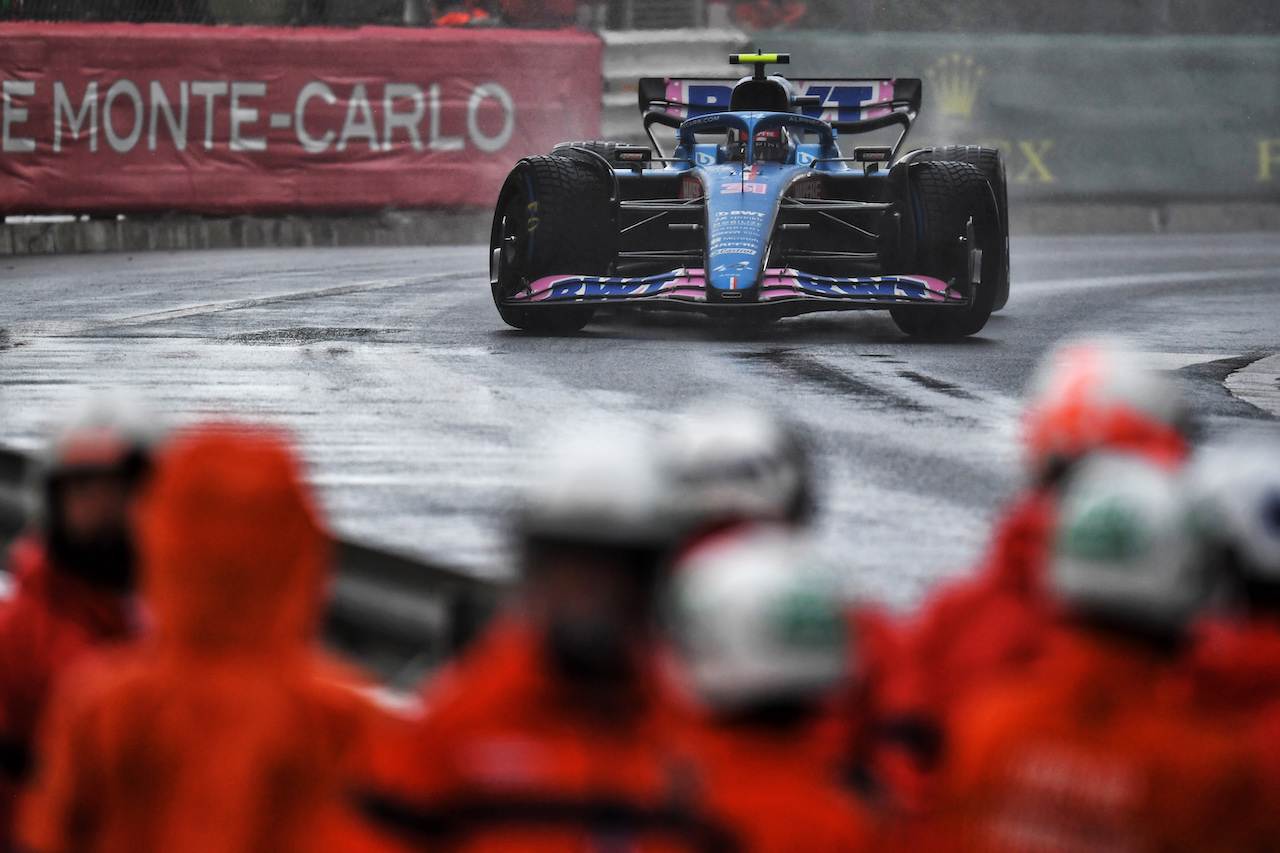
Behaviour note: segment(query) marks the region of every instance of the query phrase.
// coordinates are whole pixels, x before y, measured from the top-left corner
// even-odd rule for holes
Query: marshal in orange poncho
[[[64,684],[50,711],[44,751],[18,827],[21,844],[35,853],[218,853],[318,851],[332,844],[341,817],[340,772],[371,722],[370,705],[313,649],[329,556],[328,541],[286,439],[275,431],[211,424],[175,438],[159,457],[154,481],[142,501],[139,526],[144,592],[157,624],[154,640],[93,661]]]

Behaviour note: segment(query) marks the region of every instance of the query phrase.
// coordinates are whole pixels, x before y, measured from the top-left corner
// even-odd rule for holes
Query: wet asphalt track
[[[1231,387],[1260,389],[1247,404],[1225,388],[1234,372],[1280,351],[1280,241],[1274,236],[1015,238],[1012,300],[979,337],[955,344],[912,344],[880,312],[811,315],[753,332],[727,331],[697,315],[620,316],[595,322],[580,336],[560,340],[530,337],[504,328],[490,305],[483,247],[229,251],[0,259],[0,443],[33,448],[53,418],[88,389],[122,384],[139,389],[169,419],[226,411],[286,423],[299,433],[334,524],[353,538],[494,573],[503,566],[502,511],[528,473],[523,461],[547,441],[580,428],[611,430],[618,415],[632,417],[658,431],[677,408],[708,395],[735,394],[785,410],[809,428],[819,447],[822,503],[818,526],[822,548],[854,590],[904,604],[940,575],[959,569],[977,554],[994,510],[1016,485],[1015,421],[1020,395],[1037,357],[1063,336],[1106,330],[1126,335],[1162,366],[1183,376],[1207,434],[1277,417],[1270,361]]]

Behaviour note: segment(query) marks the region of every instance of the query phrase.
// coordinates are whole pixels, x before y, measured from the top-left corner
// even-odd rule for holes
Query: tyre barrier
[[[500,583],[468,575],[459,570],[340,538],[335,543],[335,571],[324,627],[325,640],[330,646],[357,659],[374,672],[395,682],[434,666],[454,655],[475,635],[496,606],[503,590]],[[0,447],[0,544],[6,548],[27,524],[26,480],[32,459],[10,448]],[[0,592],[6,586],[7,574],[0,571]]]

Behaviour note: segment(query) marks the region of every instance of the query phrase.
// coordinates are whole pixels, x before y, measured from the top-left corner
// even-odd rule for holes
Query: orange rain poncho
[[[711,817],[737,839],[738,853],[790,853],[801,849],[807,853],[858,853],[872,848],[872,820],[859,801],[839,783],[830,759],[830,752],[809,726],[776,728],[760,725],[738,725],[709,718],[696,721],[688,735],[700,760],[703,807]]]
[[[384,739],[375,754],[365,802],[372,817],[409,849],[457,853],[569,853],[613,849],[645,853],[696,853],[713,848],[721,830],[702,814],[697,771],[680,742],[681,717],[663,682],[647,670],[616,693],[569,683],[549,663],[541,630],[524,617],[513,613],[499,617],[482,638],[423,695],[427,713],[413,728]]]
[[[900,626],[899,650],[873,674],[873,722],[883,737],[871,742],[870,768],[887,791],[890,805],[908,814],[921,814],[931,808],[938,758],[945,751],[948,716],[963,700],[1027,669],[1042,653],[1053,618],[1042,586],[1054,512],[1052,496],[1032,491],[1013,504],[997,524],[988,553],[973,574],[935,590],[918,613]]]
[[[290,852],[323,850],[339,818],[340,770],[370,721],[369,706],[313,649],[329,554],[327,540],[286,440],[274,431],[213,424],[177,437],[158,459],[154,481],[143,498],[138,529],[145,596],[156,618],[156,640],[95,661],[67,683],[51,705],[45,748],[19,827],[19,840],[34,853],[170,853]]]
[[[13,813],[18,791],[29,771],[33,742],[52,687],[66,670],[75,666],[91,650],[127,640],[134,634],[132,596],[98,587],[63,570],[53,561],[43,537],[30,531],[12,545],[8,567],[18,587],[13,597],[0,606],[0,850],[7,850],[11,842]]]
[[[1175,675],[1177,662],[1076,628],[1059,634],[1034,674],[972,699],[954,716],[954,739],[942,780],[939,819],[933,843],[916,840],[917,849],[993,851],[1044,850],[1222,851],[1268,849],[1270,810],[1261,798],[1259,771],[1239,734],[1196,713],[1184,681]]]

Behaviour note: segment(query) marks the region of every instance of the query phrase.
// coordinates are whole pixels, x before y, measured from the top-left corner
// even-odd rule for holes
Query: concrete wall
[[[465,245],[488,242],[492,213],[488,210],[474,211],[389,211],[382,214],[359,216],[203,217],[147,217],[103,220],[81,219],[46,221],[36,218],[0,225],[0,256],[13,255],[124,251],[331,246]]]

